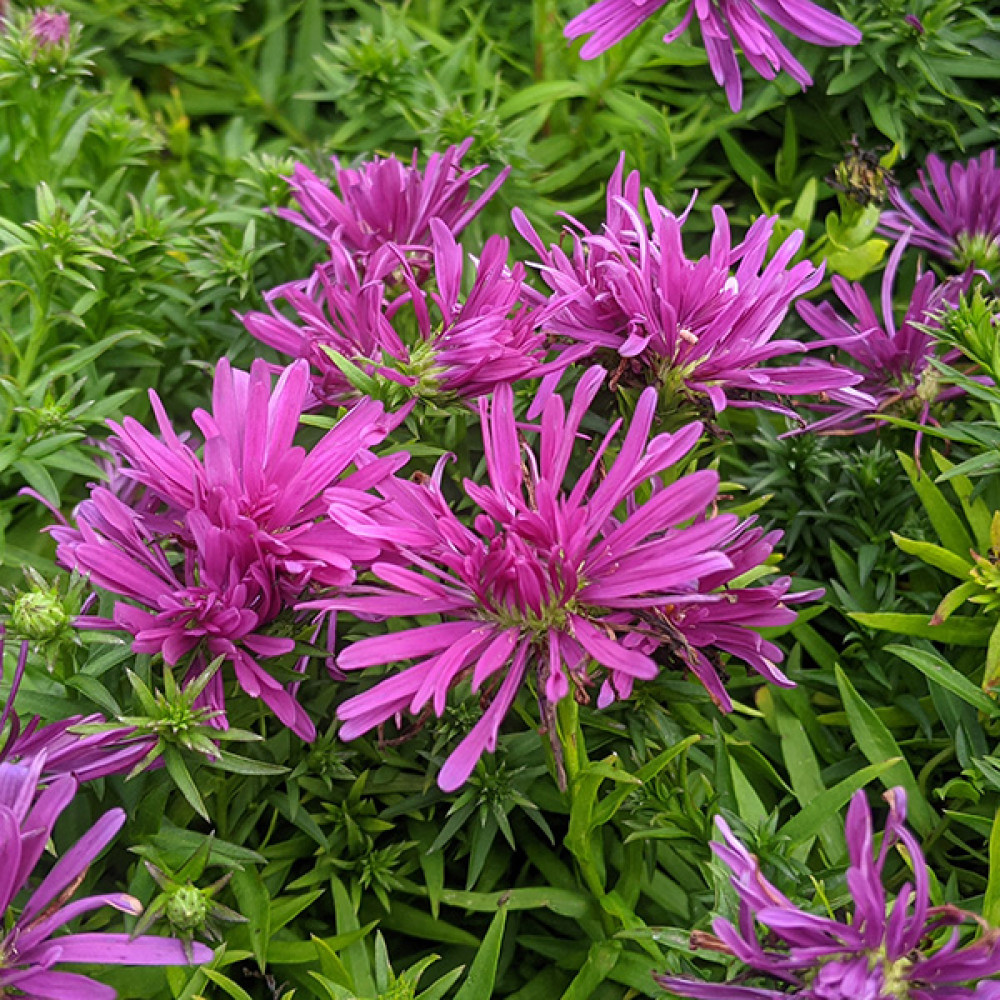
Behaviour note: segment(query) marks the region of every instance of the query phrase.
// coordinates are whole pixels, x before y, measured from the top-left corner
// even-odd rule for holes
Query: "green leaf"
[[[1000,922],[1000,810],[995,814],[989,841],[989,875],[983,903],[983,917],[990,925],[995,926]]]
[[[651,781],[673,760],[700,740],[702,736],[695,734],[671,746],[641,767],[633,776],[640,782],[645,783]],[[627,783],[625,786],[614,790],[603,798],[593,811],[591,821],[591,828],[600,827],[611,821],[621,806],[635,790],[633,785]]]
[[[503,904],[510,910],[530,910],[544,908],[566,917],[579,920],[593,911],[589,897],[580,891],[547,887],[522,887],[500,892],[480,892],[446,889],[441,893],[442,904],[480,912],[493,912]]]
[[[589,89],[586,83],[578,80],[551,80],[538,83],[519,89],[497,109],[497,116],[501,119],[511,118],[539,105],[549,104],[568,99],[587,96]]]
[[[343,949],[342,962],[350,977],[352,986],[358,993],[374,995],[376,991],[363,939],[359,939]],[[338,877],[332,876],[331,887],[334,900],[336,925],[341,934],[358,930],[360,926],[357,915],[346,888]]]
[[[993,512],[983,499],[973,496],[974,484],[967,476],[959,475],[956,465],[936,451],[932,451],[932,457],[941,473],[940,480],[947,479],[963,507],[963,510],[975,536],[975,543],[981,553],[990,548],[990,532],[993,516]],[[996,462],[997,456],[993,453],[982,456]]]
[[[199,791],[179,751],[173,746],[168,744],[163,747],[163,757],[166,768],[171,778],[186,800],[201,817],[210,822],[210,816]]]
[[[238,902],[241,915],[247,918],[252,951],[261,972],[266,970],[267,952],[271,934],[271,902],[269,894],[258,871],[252,868],[234,872],[230,883]]]
[[[953,552],[968,552],[973,546],[973,540],[966,530],[961,520],[945,498],[942,492],[926,474],[918,473],[914,460],[901,452],[896,452],[909,479],[920,499],[943,546]]]
[[[492,996],[499,962],[508,909],[502,905],[494,917],[470,968],[467,977],[453,1000],[481,1000]]]
[[[994,623],[981,618],[963,617],[952,617],[939,624],[933,624],[926,615],[889,612],[853,612],[848,615],[860,624],[870,628],[937,641],[943,643],[966,646],[983,646],[988,640]]]
[[[857,771],[834,786],[815,797],[805,808],[782,827],[780,833],[796,844],[804,843],[819,835],[822,827],[845,806],[856,792],[902,762],[901,756],[869,765]]]
[[[591,945],[584,963],[562,996],[562,1000],[588,1000],[599,986],[607,980],[617,964],[622,951],[622,942],[616,940],[595,942]]]
[[[775,688],[773,695],[775,724],[781,741],[782,754],[797,801],[803,810],[809,809],[827,790],[821,776],[821,769],[811,742],[803,726],[785,703],[781,692]],[[846,849],[846,843],[841,826],[833,816],[833,810],[822,819],[816,832],[828,854],[835,859],[843,857]]]
[[[892,532],[891,535],[898,548],[907,553],[915,556],[924,562],[962,580],[968,579],[970,571],[974,568],[973,562],[947,549],[932,543],[909,539]]]
[[[399,931],[410,936],[442,944],[448,944],[476,948],[479,944],[478,938],[464,928],[432,916],[417,908],[392,899],[392,909],[381,921],[381,926],[386,929]]]
[[[926,835],[935,822],[935,816],[918,785],[909,764],[905,760],[894,737],[865,699],[860,696],[842,669],[838,666],[836,670],[836,679],[853,734],[860,750],[874,765],[890,760],[899,761],[880,776],[887,788],[901,784],[906,790],[910,805],[910,816],[913,826],[921,833]]]
[[[202,967],[201,972],[212,982],[223,990],[227,995],[235,1000],[253,1000],[250,994],[229,978],[218,971],[208,968]]]
[[[935,652],[908,646],[892,644],[885,648],[919,669],[928,679],[949,691],[979,710],[991,716],[1000,715],[1000,706],[981,689]]]
[[[851,281],[859,281],[875,270],[881,262],[889,246],[888,241],[877,238],[871,238],[858,245],[845,250],[837,250],[831,253],[826,253],[825,257],[829,270]]]

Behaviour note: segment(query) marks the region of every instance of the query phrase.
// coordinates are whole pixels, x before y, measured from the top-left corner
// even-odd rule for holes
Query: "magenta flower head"
[[[280,352],[308,360],[313,372],[312,393],[324,405],[352,405],[365,395],[379,394],[392,404],[415,398],[442,406],[490,393],[496,385],[545,374],[546,336],[540,328],[541,313],[522,305],[524,265],[507,266],[508,240],[498,236],[489,237],[475,266],[473,285],[467,295],[462,293],[463,274],[467,271],[465,254],[443,221],[435,218],[428,223],[431,236],[429,265],[434,276],[433,287],[425,285],[400,246],[386,245],[372,257],[363,275],[344,249],[331,245],[331,261],[320,265],[309,280],[282,285],[266,295],[271,313],[252,312],[241,317],[250,334]],[[397,294],[390,302],[386,286],[392,281]],[[294,321],[278,309],[279,303],[295,314]]]
[[[858,388],[869,400],[837,400],[813,406],[817,410],[829,414],[805,428],[810,431],[843,434],[860,434],[876,426],[871,418],[883,413],[911,414],[923,425],[930,421],[930,406],[935,400],[951,398],[964,392],[960,387],[941,388],[931,361],[938,345],[933,331],[938,328],[941,311],[955,306],[963,290],[968,286],[969,276],[940,284],[932,272],[919,273],[902,321],[897,325],[894,317],[893,294],[898,267],[911,235],[908,230],[892,250],[883,277],[881,295],[881,317],[876,313],[863,286],[834,275],[832,288],[853,319],[843,318],[830,303],[800,302],[797,310],[804,321],[821,337],[820,346],[841,350],[851,358],[863,376]],[[943,355],[945,361],[955,360],[960,353],[956,350]]]
[[[181,940],[154,936],[131,937],[125,933],[56,933],[80,915],[108,906],[135,916],[142,911],[138,900],[121,892],[71,899],[92,861],[110,842],[127,818],[121,809],[111,809],[72,847],[60,857],[32,891],[27,885],[48,843],[56,820],[69,804],[78,786],[70,775],[57,778],[41,791],[37,782],[45,765],[43,753],[28,766],[0,762],[0,857],[4,859],[0,887],[0,995],[39,1000],[82,998],[89,1000],[114,1000],[116,991],[85,976],[54,969],[55,964],[91,963],[154,966],[189,964]],[[212,960],[213,952],[202,944],[193,944],[190,961],[202,963]]]
[[[656,977],[660,985],[678,996],[712,1000],[774,1000],[791,994],[803,1000],[959,1000],[1000,996],[1000,984],[983,982],[1000,971],[1000,931],[988,928],[978,939],[961,947],[958,929],[942,938],[941,931],[978,918],[953,906],[931,907],[929,895],[930,876],[921,847],[905,824],[906,800],[904,789],[895,788],[885,794],[891,808],[880,846],[875,850],[871,813],[863,790],[851,801],[845,829],[850,859],[846,882],[855,908],[846,922],[800,910],[763,876],[758,860],[748,852],[720,817],[716,821],[725,843],[712,843],[713,851],[733,873],[732,883],[739,897],[739,928],[721,917],[712,924],[717,938],[700,936],[713,950],[733,954],[749,968],[740,981],[755,975],[775,983],[775,988],[698,982],[676,977]],[[888,898],[882,875],[893,847],[901,847],[913,873],[913,881],[904,883],[894,901]],[[758,923],[769,932],[763,944],[755,927]]]
[[[659,386],[669,403],[706,399],[717,413],[729,406],[767,408],[794,418],[795,413],[779,403],[763,401],[759,397],[835,393],[847,400],[860,401],[850,387],[861,380],[857,373],[818,360],[771,367],[767,362],[804,353],[811,345],[774,337],[794,299],[819,285],[823,272],[808,261],[791,263],[803,240],[801,231],[789,236],[768,263],[764,261],[777,219],[763,217],[754,222],[742,242],[733,247],[727,216],[720,206],[713,209],[715,228],[709,254],[693,261],[686,256],[681,235],[686,213],[678,217],[657,203],[648,188],[644,198],[651,225],[649,231],[639,212],[639,175],[633,172],[623,184],[623,158],[612,176],[607,195],[607,223],[597,236],[576,223],[567,233],[573,245],[570,254],[555,246],[546,249],[523,214],[515,209],[514,224],[538,254],[541,277],[549,287],[547,329],[573,353],[571,358],[611,351],[619,360],[614,382],[627,385],[631,381]],[[543,402],[559,375],[546,378],[540,395]]]
[[[507,177],[511,168],[504,168],[479,197],[471,201],[470,185],[474,178],[487,169],[485,165],[462,171],[461,161],[474,141],[470,138],[442,153],[431,154],[424,169],[419,169],[416,149],[409,167],[393,156],[364,163],[357,169],[342,168],[334,156],[339,197],[305,165],[297,164],[289,183],[302,212],[281,208],[275,213],[305,230],[322,242],[339,244],[351,255],[365,259],[386,243],[415,248],[430,248],[432,237],[430,219],[438,218],[455,237],[483,210]]]
[[[31,37],[43,48],[50,48],[60,44],[68,39],[70,32],[70,19],[69,14],[48,9],[39,9],[35,13],[29,25],[28,30]]]
[[[936,154],[928,156],[925,170],[918,170],[919,186],[910,192],[918,207],[911,204],[898,188],[890,187],[889,194],[894,209],[881,214],[880,227],[887,235],[898,236],[912,229],[912,244],[928,249],[963,269],[973,267],[995,273],[1000,265],[1000,169],[996,164],[996,152],[991,149],[965,164],[953,163],[948,167]]]
[[[205,438],[200,455],[176,434],[156,393],[149,393],[161,434],[158,438],[132,418],[108,425],[116,432],[110,444],[119,458],[119,476],[145,486],[146,497],[129,497],[130,508],[153,498],[162,505],[162,514],[145,514],[144,520],[158,532],[171,533],[171,520],[198,511],[205,525],[218,530],[241,573],[253,569],[253,575],[269,581],[283,596],[297,596],[309,582],[336,587],[352,581],[356,567],[374,559],[380,551],[339,529],[326,517],[329,504],[364,506],[373,501],[363,491],[400,467],[407,459],[402,453],[380,461],[369,452],[398,424],[398,418],[386,416],[380,402],[363,401],[308,450],[293,444],[309,394],[309,369],[303,360],[281,370],[275,385],[266,362],[255,360],[249,373],[235,369],[223,357],[215,370],[212,413],[197,409],[192,416]],[[185,545],[194,544],[200,528],[189,520],[173,531]]]
[[[126,599],[116,603],[111,622],[87,619],[83,624],[118,628],[132,634],[135,652],[161,653],[169,665],[193,655],[191,677],[211,658],[222,657],[231,663],[243,691],[264,701],[284,723],[304,739],[314,739],[315,727],[299,704],[261,665],[258,660],[290,653],[294,639],[268,634],[279,615],[311,585],[343,586],[382,553],[380,545],[342,529],[328,516],[331,508],[359,516],[378,500],[366,491],[399,468],[407,457],[401,454],[380,460],[369,452],[396,424],[376,401],[363,401],[308,451],[293,444],[309,386],[308,365],[300,361],[283,371],[273,389],[267,364],[257,360],[249,373],[235,370],[222,358],[216,369],[212,413],[199,410],[192,416],[205,438],[200,454],[176,434],[157,396],[150,394],[162,437],[156,437],[131,418],[113,426],[120,477],[140,483],[145,494],[127,493],[128,502],[101,486],[77,510],[78,528],[53,527],[61,563],[88,576],[93,584]],[[210,706],[223,710],[222,677],[216,673],[205,693]]]
[[[719,617],[720,648],[743,649],[733,633],[752,623],[730,604],[733,592],[709,593],[703,583],[716,573],[723,578],[737,566],[727,550],[741,534],[735,515],[708,516],[720,482],[715,471],[694,471],[663,487],[659,474],[679,463],[698,442],[703,428],[696,424],[649,439],[657,393],[650,388],[640,396],[633,419],[605,476],[600,474],[604,457],[622,422],[615,423],[582,472],[569,474],[574,441],[606,374],[597,366],[584,373],[567,413],[562,398],[553,394],[544,407],[537,450],[521,445],[509,386],[498,387],[491,401],[479,401],[489,485],[464,482],[465,493],[478,509],[469,529],[451,511],[437,482],[388,481],[380,486],[391,506],[354,530],[395,539],[399,558],[372,566],[379,583],[359,584],[343,595],[312,603],[310,607],[349,611],[370,620],[438,614],[440,622],[356,641],[338,656],[339,668],[348,671],[412,660],[414,664],[340,705],[341,737],[351,739],[404,713],[444,712],[449,690],[467,675],[488,704],[483,715],[450,756],[437,778],[441,788],[450,792],[464,783],[485,750],[494,750],[500,726],[518,691],[527,685],[536,690],[545,726],[553,734],[556,705],[566,697],[588,702],[596,684],[598,707],[629,696],[636,680],[652,680],[671,657],[700,673],[695,642],[708,642],[709,626],[689,644],[675,621],[679,608],[697,603],[730,605]],[[788,685],[775,670],[770,677]]]
[[[666,44],[675,41],[697,16],[712,73],[717,83],[724,87],[732,110],[738,112],[742,103],[742,81],[735,48],[740,47],[751,66],[765,79],[772,80],[781,71],[786,71],[804,89],[812,83],[811,77],[777,36],[765,18],[769,18],[793,35],[813,44],[829,47],[858,44],[862,36],[857,28],[810,0],[691,0],[686,13],[679,25],[663,37]],[[667,5],[668,0],[600,0],[566,24],[565,34],[568,39],[592,35],[579,52],[584,59],[595,58],[616,44]]]
[[[26,639],[21,644],[8,696],[0,717],[0,763],[26,765],[40,757],[44,759],[43,778],[71,774],[82,782],[130,770],[143,759],[156,743],[155,737],[135,737],[134,727],[122,727],[84,735],[72,731],[77,727],[106,723],[101,715],[76,716],[42,725],[37,715],[23,728],[14,710],[14,702],[25,671],[29,645]],[[0,678],[3,674],[4,633],[0,626]]]

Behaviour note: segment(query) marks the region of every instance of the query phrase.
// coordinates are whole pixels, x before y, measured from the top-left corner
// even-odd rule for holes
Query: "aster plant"
[[[911,238],[909,229],[892,251],[883,276],[880,300],[881,316],[876,313],[863,286],[834,275],[831,284],[836,295],[852,316],[850,320],[840,315],[830,302],[798,304],[799,315],[821,338],[822,346],[845,352],[863,376],[858,388],[866,395],[854,399],[815,404],[815,409],[828,414],[808,426],[808,431],[836,434],[858,434],[874,428],[873,418],[883,414],[910,414],[921,424],[929,423],[931,403],[963,394],[961,387],[942,387],[931,361],[937,353],[936,331],[943,311],[956,305],[969,278],[940,282],[932,272],[919,272],[901,322],[896,323],[893,300],[900,261]],[[953,362],[960,354],[956,349],[941,355],[944,361]]]
[[[822,361],[800,360],[779,367],[766,363],[799,355],[817,346],[774,337],[794,300],[819,285],[824,270],[806,261],[792,263],[804,237],[798,230],[786,239],[769,261],[765,260],[777,219],[765,217],[755,220],[742,242],[734,246],[726,213],[720,206],[713,207],[714,232],[709,254],[693,261],[684,254],[683,229],[686,213],[678,216],[658,204],[648,188],[643,199],[651,223],[648,228],[640,213],[640,180],[636,171],[625,178],[623,157],[609,181],[604,231],[595,235],[574,220],[566,233],[572,247],[567,254],[559,245],[546,248],[522,212],[514,210],[515,225],[532,247],[549,294],[527,291],[529,301],[546,304],[545,329],[557,339],[556,351],[566,352],[565,362],[587,357],[608,358],[616,370],[612,385],[657,385],[670,406],[705,403],[717,413],[729,406],[771,409],[794,418],[796,414],[772,397],[826,393],[847,401],[862,402],[864,398],[849,388],[862,380],[858,374]],[[559,378],[558,371],[546,377],[539,398],[543,402]]]
[[[1000,265],[1000,168],[996,167],[996,150],[990,149],[964,164],[957,162],[946,164],[937,154],[928,156],[924,169],[918,170],[919,185],[910,191],[912,202],[895,186],[890,187],[889,195],[893,208],[883,213],[880,220],[881,229],[889,235],[898,236],[912,230],[912,245],[927,249],[962,269],[972,267],[995,273]]]
[[[0,995],[42,1000],[84,997],[88,1000],[115,1000],[116,991],[88,977],[54,968],[58,964],[91,963],[156,966],[209,962],[213,951],[200,944],[189,945],[187,952],[178,939],[153,936],[131,936],[125,933],[92,932],[59,934],[67,923],[88,912],[109,907],[134,916],[142,911],[138,900],[121,892],[71,899],[91,864],[125,823],[126,813],[117,807],[105,813],[49,870],[32,889],[27,886],[49,841],[56,821],[73,799],[78,784],[72,776],[62,775],[40,790],[38,782],[46,764],[42,753],[28,766],[0,762],[0,855],[5,863],[0,886],[0,912],[3,916],[3,935],[0,939]]]
[[[475,263],[471,289],[463,295],[462,280],[468,269],[464,252],[443,220],[434,217],[429,223],[431,244],[427,264],[434,281],[426,284],[401,247],[390,243],[376,252],[362,271],[342,246],[330,245],[331,260],[317,267],[310,279],[282,285],[265,295],[271,312],[252,312],[241,317],[249,333],[272,348],[311,363],[313,399],[323,405],[349,405],[374,394],[398,405],[414,398],[442,407],[490,393],[496,385],[545,374],[553,366],[545,362],[547,347],[541,311],[523,305],[524,267],[518,262],[508,269],[509,242],[504,238],[491,235]]]
[[[817,45],[829,47],[859,44],[862,33],[851,24],[810,0],[691,0],[680,23],[662,38],[665,43],[673,43],[697,19],[713,76],[718,84],[724,87],[731,109],[738,112],[742,104],[743,86],[736,51],[738,45],[754,70],[769,81],[785,70],[804,90],[813,83],[811,76],[780,39],[766,19],[773,21],[796,37]],[[569,40],[590,34],[579,53],[585,59],[595,58],[625,38],[666,6],[669,0],[600,0],[568,22],[564,33]]]
[[[276,214],[305,230],[322,242],[341,246],[352,257],[365,260],[387,242],[414,250],[430,250],[433,238],[430,222],[436,218],[456,237],[495,195],[511,170],[505,167],[478,197],[472,198],[471,182],[489,167],[485,165],[463,170],[460,163],[474,142],[470,138],[442,153],[431,153],[424,168],[419,167],[416,149],[409,166],[393,156],[362,162],[356,169],[344,168],[334,156],[335,177],[340,195],[306,166],[297,164],[288,182],[301,210],[278,208]]]
[[[655,679],[664,664],[686,665],[720,691],[715,665],[720,649],[732,650],[773,683],[790,684],[775,664],[781,652],[751,633],[751,624],[788,624],[795,616],[783,603],[787,580],[772,588],[727,587],[738,574],[760,567],[775,542],[732,514],[710,515],[720,481],[713,470],[694,471],[665,486],[660,476],[677,471],[702,436],[700,423],[649,439],[658,395],[651,387],[640,396],[632,421],[606,474],[600,475],[604,458],[622,422],[613,425],[584,471],[567,485],[574,440],[607,373],[595,366],[580,379],[567,414],[562,398],[553,394],[544,406],[537,450],[520,444],[511,388],[503,385],[479,405],[489,485],[465,481],[464,491],[476,508],[469,528],[447,504],[437,475],[424,482],[385,481],[379,488],[390,504],[353,528],[364,536],[393,541],[398,557],[372,565],[376,583],[359,583],[342,595],[311,603],[309,607],[348,611],[368,620],[439,614],[441,621],[356,641],[340,653],[337,665],[347,672],[410,660],[415,663],[340,705],[341,736],[349,740],[404,713],[444,712],[450,689],[470,675],[472,690],[482,692],[486,710],[446,761],[437,781],[448,792],[464,784],[484,751],[494,749],[502,721],[522,687],[535,689],[544,725],[554,740],[556,708],[568,699],[604,706],[629,696],[636,681]]]
[[[906,825],[906,795],[900,786],[886,793],[890,811],[880,845],[875,849],[871,811],[863,790],[855,794],[849,809],[845,828],[850,860],[846,881],[854,906],[847,921],[803,911],[763,876],[758,859],[749,853],[721,817],[715,820],[724,840],[712,844],[715,854],[733,872],[732,883],[739,897],[739,927],[720,917],[712,924],[716,935],[699,935],[696,940],[715,951],[734,955],[749,968],[734,981],[722,984],[699,982],[673,976],[656,978],[662,987],[677,995],[705,1000],[769,1000],[790,995],[806,1000],[955,1000],[1000,997],[1000,982],[984,981],[1000,971],[1000,932],[987,926],[975,941],[962,943],[959,925],[983,922],[973,914],[950,905],[934,907],[930,901],[930,875],[920,845]],[[904,852],[914,877],[903,885],[893,901],[886,893],[884,871],[894,846]],[[750,978],[767,979],[774,987],[742,985]],[[766,940],[759,938],[758,923],[769,931]]]
[[[236,370],[223,358],[216,368],[212,413],[199,410],[192,416],[205,438],[199,453],[176,434],[155,392],[150,395],[160,428],[159,438],[131,419],[112,425],[122,478],[143,486],[142,495],[126,492],[126,501],[107,487],[97,486],[76,511],[77,526],[53,527],[61,563],[89,577],[92,584],[126,599],[116,603],[110,620],[81,615],[80,625],[130,632],[136,653],[160,653],[171,666],[190,656],[191,680],[211,658],[221,657],[232,665],[241,689],[265,702],[282,721],[307,741],[315,736],[315,727],[294,696],[266,671],[259,660],[291,653],[296,643],[289,635],[272,635],[276,621],[310,585],[341,586],[353,581],[356,567],[367,565],[382,552],[379,546],[339,528],[328,515],[332,507],[360,513],[377,499],[364,492],[406,462],[405,454],[378,460],[369,450],[394,427],[378,402],[364,401],[308,450],[293,444],[309,386],[308,367],[302,360],[283,371],[273,388],[267,364],[257,360],[249,373]],[[220,726],[225,724],[222,679],[215,674],[204,695]]]

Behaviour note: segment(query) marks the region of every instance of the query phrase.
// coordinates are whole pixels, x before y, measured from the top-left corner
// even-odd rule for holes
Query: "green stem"
[[[575,797],[579,791],[579,779],[588,762],[582,731],[579,722],[579,708],[572,695],[567,695],[556,705],[556,726],[567,786],[566,791],[572,816]],[[607,894],[600,868],[596,861],[589,837],[585,843],[573,843],[571,848],[584,883],[595,899],[605,934],[610,937],[617,930],[615,919],[604,909],[603,900]]]

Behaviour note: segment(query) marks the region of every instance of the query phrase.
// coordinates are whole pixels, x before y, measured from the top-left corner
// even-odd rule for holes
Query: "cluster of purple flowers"
[[[711,844],[714,852],[733,874],[731,882],[739,898],[738,927],[722,917],[714,921],[715,936],[700,934],[696,941],[716,951],[731,954],[748,967],[736,982],[717,984],[672,977],[657,977],[660,985],[676,995],[704,1000],[774,1000],[791,994],[805,1000],[990,1000],[1000,997],[1000,983],[986,978],[1000,973],[1000,931],[987,927],[976,941],[963,944],[958,927],[965,922],[981,923],[975,915],[950,905],[932,907],[930,901],[930,875],[919,843],[907,827],[905,790],[897,787],[886,794],[890,812],[876,853],[871,812],[863,790],[855,795],[849,808],[845,830],[850,860],[846,881],[855,908],[849,922],[801,910],[763,875],[758,859],[749,853],[721,817],[716,821],[724,841]],[[890,903],[884,885],[884,870],[893,847],[902,847],[913,874]],[[740,985],[750,975],[773,981],[777,988]],[[762,942],[757,930],[758,923],[769,932]]]
[[[509,241],[496,235],[488,239],[473,269],[472,289],[463,294],[462,283],[470,268],[457,237],[497,191],[510,170],[505,168],[478,198],[471,200],[470,183],[485,167],[462,171],[459,164],[471,145],[471,139],[443,154],[433,154],[423,170],[390,157],[371,161],[355,171],[335,166],[339,197],[311,171],[299,164],[289,182],[302,211],[280,209],[279,213],[326,244],[329,256],[308,278],[287,283],[265,294],[270,312],[251,312],[241,317],[248,331],[263,343],[289,356],[310,361],[314,405],[350,405],[374,388],[390,401],[414,398],[440,406],[489,394],[495,386],[536,375],[547,353],[538,311],[524,306],[524,267],[507,268]],[[354,370],[369,381],[360,384]]]
[[[329,256],[310,277],[270,292],[271,311],[242,317],[257,338],[299,359],[282,369],[257,360],[248,374],[218,362],[211,410],[193,413],[201,441],[176,433],[158,397],[151,395],[159,436],[130,419],[112,425],[110,476],[76,511],[77,524],[54,528],[60,561],[119,598],[109,619],[84,617],[82,625],[126,631],[136,652],[157,653],[197,676],[210,658],[228,661],[238,684],[305,740],[314,738],[314,722],[265,662],[293,655],[293,632],[348,610],[367,621],[434,614],[440,622],[355,642],[336,657],[340,671],[412,662],[340,707],[348,739],[407,713],[443,712],[449,691],[467,677],[488,707],[449,759],[439,778],[442,788],[458,788],[489,747],[519,690],[535,688],[545,726],[563,697],[609,704],[668,665],[689,668],[723,711],[732,705],[720,675],[722,654],[741,660],[772,683],[785,684],[779,648],[756,631],[795,619],[789,578],[758,581],[780,535],[716,510],[718,474],[684,471],[703,430],[697,422],[654,436],[665,394],[706,400],[713,411],[753,404],[789,413],[784,396],[820,393],[850,401],[860,374],[819,361],[769,366],[808,348],[775,335],[793,301],[819,283],[822,269],[794,260],[802,237],[790,237],[766,263],[774,219],[759,220],[735,247],[720,209],[709,255],[692,261],[684,252],[681,217],[663,208],[620,163],[610,182],[604,229],[596,235],[573,223],[570,254],[544,246],[521,213],[514,220],[535,251],[548,295],[527,286],[524,265],[507,266],[507,241],[487,239],[466,294],[462,290],[465,253],[454,236],[479,212],[504,175],[473,201],[468,184],[479,170],[460,171],[465,144],[431,159],[424,171],[389,158],[337,173],[339,196],[303,167],[289,181],[302,210],[283,214],[324,242]],[[465,495],[478,509],[469,527],[445,499],[442,461],[434,476],[407,480],[397,475],[408,456],[374,452],[411,408],[391,414],[359,389],[358,371],[420,398],[473,400],[483,435],[488,484],[465,481]],[[630,424],[614,423],[581,471],[573,445],[601,387],[640,387]],[[304,410],[319,405],[345,405],[349,412],[309,451],[293,444]],[[532,412],[540,421],[537,449],[522,443],[512,384],[542,377]],[[568,412],[556,385],[571,365],[612,357],[615,373],[591,366],[578,381]],[[224,675],[216,674],[202,697],[225,725]]]

